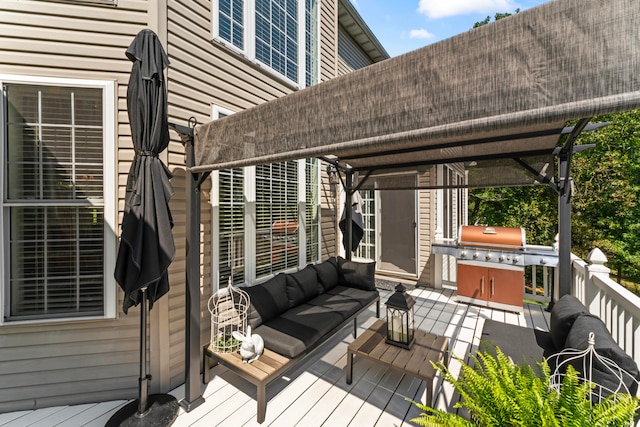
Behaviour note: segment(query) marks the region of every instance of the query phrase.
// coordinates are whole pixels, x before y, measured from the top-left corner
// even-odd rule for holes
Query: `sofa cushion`
[[[289,274],[286,274],[287,282],[287,295],[289,308],[295,307],[319,295],[319,287],[317,274],[315,269],[308,266],[297,272]]]
[[[348,296],[337,294],[325,293],[307,302],[307,304],[320,307],[341,315],[344,320],[356,313],[363,306],[361,301]]]
[[[333,288],[339,284],[338,266],[336,258],[333,257],[321,263],[313,265],[312,266],[316,271],[318,277],[318,281],[323,290],[319,293],[323,293]]]
[[[318,344],[322,337],[330,332],[343,322],[343,317],[325,308],[306,304],[302,304],[271,320],[256,328],[255,333],[262,337],[265,343],[265,347],[288,358],[294,358],[312,346]]]
[[[598,355],[608,358],[632,376],[632,378],[623,375],[623,381],[632,395],[636,394],[638,386],[636,380],[640,377],[638,368],[634,360],[619,347],[610,334],[604,322],[594,315],[586,314],[576,318],[566,339],[565,349],[587,350],[588,346],[588,337],[590,332],[595,333],[595,349]],[[606,397],[613,391],[618,390],[619,380],[615,373],[609,369],[601,361],[594,359],[592,374],[592,381],[604,388],[602,395]],[[579,359],[570,362],[576,370],[584,375],[583,359]]]
[[[376,290],[375,285],[375,262],[360,262],[348,261],[340,257],[339,256],[338,263],[339,281],[340,285],[366,290],[372,291]]]
[[[281,273],[261,284],[242,288],[248,295],[250,299],[250,306],[248,316],[248,324],[254,329],[261,324],[270,320],[285,312],[289,308],[288,303],[286,284],[286,275]]]
[[[378,298],[379,294],[378,292],[366,291],[361,289],[344,286],[338,286],[327,292],[327,294],[336,295],[354,300],[358,302],[361,307],[368,305],[377,298]]]
[[[563,295],[554,305],[551,312],[550,321],[550,327],[549,331],[555,347],[560,350],[564,348],[567,337],[574,322],[578,317],[584,314],[588,314],[586,307],[575,297],[571,295]]]

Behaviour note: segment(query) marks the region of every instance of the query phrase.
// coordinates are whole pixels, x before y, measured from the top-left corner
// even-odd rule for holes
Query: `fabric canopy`
[[[395,57],[196,128],[195,133],[196,162],[191,171],[196,172],[311,157],[334,156],[337,161],[358,171],[405,169],[419,165],[500,158],[515,158],[552,153],[568,120],[634,109],[640,107],[640,5],[637,0],[610,0],[604,7],[600,0],[556,0],[404,55]]]

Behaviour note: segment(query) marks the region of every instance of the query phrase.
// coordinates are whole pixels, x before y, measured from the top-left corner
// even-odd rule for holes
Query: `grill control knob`
[[[540,260],[540,264],[542,265],[546,265],[547,264],[547,260],[543,258]]]
[[[492,254],[488,253],[490,254],[486,254],[485,257],[485,258],[487,261],[492,259]]]
[[[473,255],[473,257],[474,259],[479,257],[479,253],[477,252],[476,251]]]
[[[519,261],[519,257],[515,256],[514,255],[513,262],[514,263],[520,262]]]
[[[501,261],[501,262],[505,260],[505,256],[504,255],[500,255],[499,257],[499,261]]]

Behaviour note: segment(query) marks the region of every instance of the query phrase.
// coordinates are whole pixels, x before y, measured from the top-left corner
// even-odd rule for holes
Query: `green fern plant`
[[[569,365],[559,393],[549,387],[550,369],[546,361],[539,363],[537,371],[528,365],[518,365],[513,362],[497,347],[494,354],[488,351],[478,353],[473,360],[473,367],[458,358],[462,367],[460,375],[457,379],[442,362],[433,365],[442,375],[444,380],[452,384],[461,397],[454,407],[466,409],[470,415],[470,421],[457,414],[431,408],[420,403],[414,402],[424,413],[410,421],[422,426],[452,426],[466,427],[470,426],[501,427],[505,426],[576,427],[580,426],[597,427],[616,427],[630,426],[639,403],[637,398],[624,393],[613,395],[596,404],[592,404],[590,397],[592,384],[579,381],[578,373]]]

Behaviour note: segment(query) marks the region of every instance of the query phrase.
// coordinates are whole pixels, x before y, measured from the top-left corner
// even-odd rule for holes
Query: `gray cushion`
[[[267,322],[256,328],[255,333],[260,335],[263,339],[267,348],[286,357],[293,358],[299,355],[311,346],[318,344],[321,338],[342,323],[343,317],[324,308],[307,304],[302,304]]]
[[[333,288],[339,284],[338,266],[336,258],[333,257],[321,263],[311,266],[317,271],[318,281],[322,288],[321,293],[325,292]]]
[[[356,313],[363,306],[361,301],[345,295],[325,293],[307,302],[307,304],[321,307],[327,310],[341,315],[344,320]]]
[[[250,301],[250,307],[248,315],[248,324],[254,329],[261,324],[274,318],[284,312],[289,308],[288,303],[286,285],[286,276],[283,274],[279,274],[266,282],[257,285],[241,288],[249,295]]]
[[[575,297],[571,295],[563,295],[554,305],[551,312],[550,323],[550,327],[549,331],[555,347],[560,350],[564,348],[567,337],[574,322],[579,316],[589,313],[585,306]]]
[[[367,291],[355,288],[344,286],[338,286],[327,292],[327,294],[337,295],[351,299],[357,301],[360,305],[362,307],[369,304],[376,299],[380,294],[376,291]]]
[[[360,262],[348,261],[339,257],[338,260],[339,281],[340,285],[366,290],[376,291],[375,284],[375,262]]]
[[[289,306],[289,308],[297,306],[319,295],[319,287],[317,274],[315,269],[308,266],[297,272],[286,275],[287,279],[287,295]]]
[[[580,350],[586,350],[588,346],[588,337],[590,332],[595,333],[595,349],[598,354],[612,360],[621,368],[630,374],[632,378],[624,376],[623,381],[633,396],[637,391],[637,383],[633,380],[639,378],[639,371],[635,361],[619,347],[610,334],[605,324],[598,317],[591,315],[583,315],[576,318],[567,337],[565,349],[570,348]],[[592,382],[609,390],[617,390],[619,381],[615,374],[601,362],[594,359],[592,374]],[[586,375],[582,359],[571,362],[578,372]],[[602,396],[606,397],[610,394],[607,390],[603,390]]]

